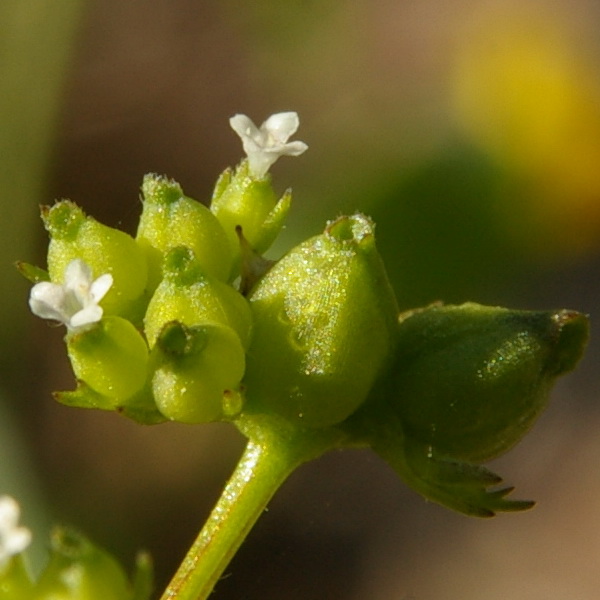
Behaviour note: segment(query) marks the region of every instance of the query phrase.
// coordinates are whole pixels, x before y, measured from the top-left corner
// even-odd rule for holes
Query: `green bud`
[[[507,450],[520,440],[546,405],[550,387],[558,376],[573,368],[581,356],[587,339],[587,318],[571,311],[543,312],[517,311],[468,303],[460,306],[434,306],[411,314],[400,323],[398,343],[386,388],[390,394],[384,401],[398,416],[407,436],[430,448],[433,454],[459,460],[478,462],[492,458]]]
[[[159,336],[152,355],[155,368],[152,384],[156,405],[164,416],[175,421],[189,423],[210,422],[233,416],[240,411],[242,402],[241,397],[237,389],[244,373],[245,363],[244,350],[236,333],[229,327],[217,324],[209,324],[187,327],[175,321],[165,325]]]
[[[77,378],[85,383],[97,393],[108,398],[107,403],[115,407],[142,389],[147,377],[148,367],[148,348],[142,336],[128,320],[110,315],[91,327],[80,332],[75,332],[67,336],[67,344],[68,352],[74,372]]]
[[[210,207],[226,231],[234,256],[239,258],[239,240],[235,229],[240,226],[245,237],[254,251],[264,253],[272,244],[281,230],[290,208],[291,200],[291,192],[287,191],[278,202],[272,186],[270,175],[257,179],[250,175],[248,169],[248,161],[244,159],[233,173],[229,168],[220,177],[216,185]]]
[[[187,248],[181,247],[173,249],[167,256],[164,265],[164,278],[156,290],[149,304],[144,321],[146,335],[151,348],[153,347],[157,337],[165,324],[171,321],[177,321],[188,326],[193,326],[208,323],[215,323],[229,326],[238,334],[244,347],[248,345],[251,327],[251,317],[249,305],[245,298],[229,285],[212,277],[206,273],[192,251]]]
[[[361,405],[393,349],[397,328],[397,305],[375,244],[373,223],[365,216],[359,214],[351,217],[343,217],[329,224],[324,233],[301,244],[284,257],[261,279],[250,296],[254,327],[245,380],[247,398],[260,410],[277,414],[307,426],[322,427],[341,422]]]
[[[155,288],[162,276],[162,264],[165,254],[174,247],[185,246],[191,248],[204,271],[211,276],[221,280],[228,280],[232,265],[232,256],[229,242],[221,224],[209,209],[200,203],[185,196],[179,184],[164,177],[149,174],[144,177],[142,188],[144,202],[136,239],[147,252],[150,269],[151,290]]]
[[[111,555],[98,548],[78,533],[65,529],[56,529],[51,536],[51,554],[49,562],[41,575],[30,600],[133,600],[133,591],[122,568]]]
[[[50,207],[42,207],[42,218],[51,238],[48,251],[48,267],[50,279],[56,283],[63,283],[67,265],[73,260],[79,258],[89,265],[96,277],[110,272],[113,277],[113,285],[102,302],[106,314],[118,314],[122,316],[138,315],[141,309],[139,305],[144,302],[147,279],[147,266],[145,257],[134,239],[125,233],[102,224],[87,215],[76,205],[69,201],[61,201]]]

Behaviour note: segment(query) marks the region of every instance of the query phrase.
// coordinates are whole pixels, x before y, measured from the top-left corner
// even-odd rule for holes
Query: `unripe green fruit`
[[[250,296],[254,327],[252,343],[248,353],[247,373],[245,379],[248,400],[259,410],[270,411],[307,426],[322,427],[338,423],[355,411],[365,399],[374,381],[384,366],[394,346],[397,327],[397,305],[375,245],[372,222],[362,214],[341,218],[329,224],[324,233],[301,244],[280,260],[260,281]]]
[[[167,252],[178,246],[188,246],[194,253],[203,270],[211,276],[224,281],[228,279],[232,266],[232,254],[228,237],[218,220],[208,208],[200,203],[185,196],[178,183],[150,173],[144,177],[142,188],[144,203],[136,238],[147,253],[150,266],[151,290],[157,286],[162,276],[162,262]]]
[[[573,368],[581,356],[587,337],[587,320],[583,315],[570,311],[548,312],[517,311],[468,303],[460,306],[434,306],[414,313],[400,323],[398,342],[382,402],[398,417],[407,436],[428,448],[432,455],[473,462],[480,462],[501,454],[520,440],[546,405],[549,389],[558,376]]]
[[[109,316],[85,330],[70,334],[67,338],[67,349],[75,375],[96,392],[113,400],[115,408],[123,401],[142,389],[147,377],[148,367],[148,348],[142,336],[129,321],[115,316]]]
[[[239,243],[236,228],[241,227],[243,234],[253,250],[259,253],[265,252],[272,244],[282,228],[291,204],[291,191],[286,192],[278,202],[269,175],[257,180],[248,173],[248,161],[244,159],[233,173],[229,168],[220,177],[216,185],[210,208],[222,225],[227,235],[234,257],[239,257]]]
[[[189,328],[177,322],[171,322],[164,327],[153,350],[152,358],[155,369],[152,382],[154,396],[157,407],[166,418],[179,422],[190,423],[210,422],[233,416],[240,410],[242,401],[238,389],[245,367],[244,350],[237,335],[231,328],[216,324],[206,324]]]
[[[206,323],[216,323],[230,326],[239,336],[244,347],[248,345],[251,328],[251,315],[247,300],[229,285],[206,274],[190,249],[181,247],[172,250],[166,257],[164,265],[164,278],[156,290],[149,304],[144,321],[146,334],[150,347],[154,346],[156,339],[164,325],[171,321],[177,321],[188,326],[200,325]]]
[[[106,314],[118,314],[122,316],[136,316],[139,309],[138,304],[143,302],[148,273],[146,259],[135,240],[125,233],[102,224],[87,215],[76,205],[69,201],[61,201],[50,207],[43,207],[42,218],[51,238],[48,250],[48,268],[50,279],[56,283],[63,283],[67,266],[73,259],[81,259],[90,267],[95,277],[110,273],[113,277],[113,285],[101,302]]]

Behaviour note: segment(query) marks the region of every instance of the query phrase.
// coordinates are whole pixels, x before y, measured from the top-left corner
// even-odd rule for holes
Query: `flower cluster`
[[[66,346],[77,382],[76,390],[55,394],[65,404],[116,411],[142,423],[231,421],[251,439],[263,440],[266,429],[292,431],[317,440],[334,439],[337,447],[367,445],[389,462],[402,477],[425,496],[467,514],[489,516],[500,510],[522,510],[531,503],[504,499],[510,488],[489,491],[501,479],[478,464],[507,450],[522,437],[543,409],[553,380],[576,365],[587,340],[587,319],[571,311],[530,312],[475,305],[437,306],[401,313],[376,247],[373,222],[363,214],[341,217],[327,224],[323,233],[300,243],[277,262],[262,258],[281,230],[292,202],[289,191],[278,199],[266,172],[281,155],[299,156],[308,147],[301,141],[288,141],[300,124],[296,112],[276,113],[257,128],[247,116],[235,115],[229,123],[241,139],[248,158],[219,177],[209,207],[187,196],[175,181],[148,174],[142,184],[143,207],[135,237],[97,222],[69,200],[41,210],[49,235],[48,272],[23,264],[21,270],[35,282],[29,301],[34,314],[66,324]]]

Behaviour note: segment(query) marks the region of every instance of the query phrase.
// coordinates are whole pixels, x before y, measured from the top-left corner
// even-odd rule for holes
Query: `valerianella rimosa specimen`
[[[135,237],[101,224],[68,200],[42,209],[42,218],[50,236],[47,271],[21,263],[21,271],[35,283],[29,302],[34,314],[66,324],[66,347],[77,382],[75,390],[55,393],[56,400],[73,406],[112,410],[147,425],[171,420],[184,423],[230,422],[248,438],[247,448],[213,512],[163,596],[164,600],[207,598],[239,545],[285,478],[301,464],[335,448],[371,447],[410,485],[425,497],[464,513],[481,517],[529,508],[532,502],[506,498],[511,488],[496,487],[502,479],[480,464],[503,453],[522,438],[545,406],[553,381],[577,365],[589,334],[586,317],[571,310],[524,311],[466,303],[458,306],[433,305],[411,310],[399,308],[375,242],[375,223],[362,213],[339,217],[276,261],[262,257],[282,229],[291,205],[291,192],[277,197],[268,170],[281,155],[298,156],[308,148],[302,141],[289,141],[300,125],[296,112],[272,114],[259,128],[245,115],[236,115],[229,122],[242,141],[247,157],[219,177],[209,207],[185,195],[179,184],[160,175],[147,174],[142,183],[142,212]],[[132,587],[122,575],[95,580],[86,599],[140,600],[148,596],[148,566],[142,560]],[[92,546],[72,533],[58,538],[55,555],[73,544],[80,562]],[[58,571],[48,567],[34,587],[55,585]]]

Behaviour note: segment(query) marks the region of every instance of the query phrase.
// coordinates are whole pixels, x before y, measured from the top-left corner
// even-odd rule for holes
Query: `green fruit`
[[[154,346],[157,337],[165,324],[171,321],[177,321],[188,326],[193,326],[208,323],[215,323],[229,326],[238,334],[243,345],[248,346],[251,330],[251,315],[247,300],[232,287],[206,274],[190,249],[181,247],[172,250],[166,257],[164,266],[165,272],[163,280],[156,290],[149,304],[144,321],[146,334],[150,347]]]
[[[113,277],[113,285],[101,302],[106,314],[117,314],[123,316],[137,316],[140,310],[139,304],[144,302],[148,271],[145,257],[135,240],[122,231],[108,227],[85,215],[83,211],[70,201],[61,201],[49,208],[42,208],[42,218],[51,238],[48,250],[48,270],[51,281],[63,284],[67,266],[75,259],[82,259],[91,269],[95,279],[109,272]]]
[[[253,178],[248,171],[248,163],[245,159],[233,173],[229,168],[221,175],[216,185],[210,208],[222,225],[227,235],[233,256],[239,257],[239,242],[236,230],[239,226],[251,248],[258,253],[264,253],[273,243],[283,226],[291,205],[291,192],[287,191],[279,201],[272,187],[270,175],[260,179]]]
[[[342,421],[357,409],[365,399],[373,383],[386,363],[394,345],[397,328],[397,305],[375,245],[372,222],[362,214],[341,218],[329,224],[324,233],[301,244],[280,260],[260,281],[250,296],[254,327],[245,380],[248,398],[258,411],[273,412],[301,424],[313,427],[324,427]]]
[[[110,403],[116,407],[123,401],[142,389],[148,375],[148,350],[145,340],[133,325],[127,320],[110,315],[86,330],[70,334],[67,338],[67,347],[72,366],[76,377],[102,396],[112,399]]]
[[[435,306],[415,312],[400,323],[398,342],[386,387],[385,402],[399,419],[407,436],[429,448],[433,455],[474,462],[487,460],[507,450],[522,438],[546,405],[549,391],[556,378],[574,367],[581,355],[587,338],[587,318],[573,311],[543,312],[517,311],[468,303],[460,306]]]
[[[237,390],[244,373],[245,363],[244,351],[238,336],[231,328],[216,324],[206,324],[189,328],[177,322],[170,322],[163,328],[153,351],[152,358],[155,369],[152,382],[153,392],[157,407],[166,418],[179,422],[196,423],[215,421],[232,416],[241,409],[241,397]]]
[[[185,196],[178,183],[150,173],[144,177],[142,188],[144,203],[136,238],[147,254],[150,266],[151,290],[157,286],[162,276],[162,263],[166,254],[174,247],[185,246],[192,250],[205,273],[220,280],[228,280],[232,266],[232,255],[228,238],[219,221],[207,207],[196,201]]]

